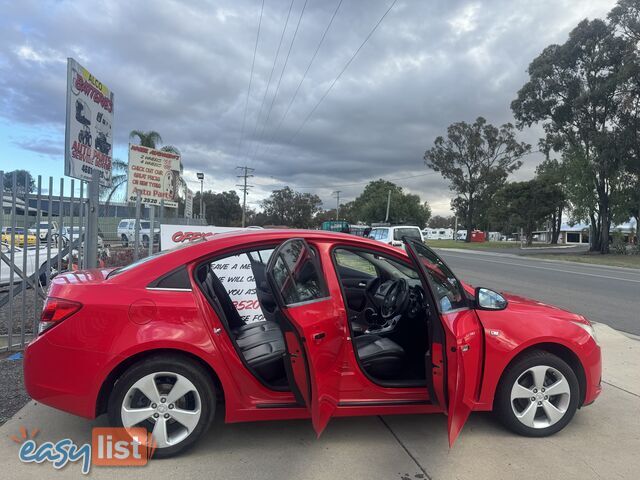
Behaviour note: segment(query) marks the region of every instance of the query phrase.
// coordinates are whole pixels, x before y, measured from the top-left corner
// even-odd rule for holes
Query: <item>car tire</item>
[[[149,237],[145,235],[144,235],[142,239],[142,244],[143,248],[148,248],[149,246]]]
[[[123,247],[128,247],[128,239],[126,235],[124,234],[122,234],[121,237],[121,239]]]
[[[511,363],[502,375],[495,397],[494,409],[500,421],[509,429],[521,435],[531,437],[545,437],[556,433],[565,427],[572,419],[577,409],[580,396],[580,389],[576,374],[566,362],[557,356],[545,351],[536,350],[526,353]]]
[[[109,397],[107,411],[110,425],[114,427],[135,426],[142,426],[152,433],[157,443],[153,458],[166,458],[182,452],[193,445],[209,428],[214,418],[216,403],[215,387],[209,375],[198,365],[178,355],[150,356],[130,367],[117,381]],[[176,399],[171,397],[171,391],[179,381],[186,393]],[[151,392],[148,396],[157,398],[150,399],[138,387]],[[140,422],[131,424],[144,416]],[[146,412],[135,412],[140,408]],[[149,387],[152,381],[155,388]],[[159,435],[154,434],[154,430],[158,431]],[[188,421],[181,423],[183,418]]]

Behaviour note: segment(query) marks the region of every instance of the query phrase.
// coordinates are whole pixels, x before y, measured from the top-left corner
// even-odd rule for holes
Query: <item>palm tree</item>
[[[107,206],[110,202],[112,197],[119,188],[127,182],[128,176],[128,163],[119,159],[113,159],[112,164],[112,185],[109,189],[105,189],[104,193],[108,192],[106,202]],[[152,131],[132,130],[129,136],[130,140],[137,139],[139,145],[155,149],[162,143],[162,136],[156,131]],[[172,145],[164,145],[160,150],[176,154],[181,156],[179,149]],[[181,183],[185,189],[187,184],[180,177]],[[183,167],[181,163],[181,176]]]
[[[111,187],[105,189],[102,193],[108,192],[105,204],[108,206],[110,202],[112,197],[119,187],[126,183],[128,176],[128,163],[120,159],[114,158],[112,161],[112,183]]]

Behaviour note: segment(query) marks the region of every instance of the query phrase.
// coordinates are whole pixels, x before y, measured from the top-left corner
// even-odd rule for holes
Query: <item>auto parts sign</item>
[[[164,199],[164,206],[170,208],[177,208],[178,193],[180,186],[180,155],[137,145],[129,145],[129,152],[127,194],[127,200],[134,203],[139,192],[142,204],[159,205]]]
[[[111,180],[113,136],[112,131],[114,100],[114,94],[109,88],[73,59],[69,58],[67,66],[67,92],[65,146],[65,175],[84,180],[90,180],[94,168],[100,172],[100,183],[104,186],[111,186]]]

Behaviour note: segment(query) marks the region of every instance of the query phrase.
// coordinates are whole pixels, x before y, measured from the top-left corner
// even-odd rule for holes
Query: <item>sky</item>
[[[72,56],[114,92],[114,157],[126,160],[131,129],[159,131],[165,144],[175,145],[181,150],[185,179],[194,191],[200,188],[195,172],[205,173],[204,189],[218,192],[237,188],[240,165],[255,168],[248,204],[254,209],[273,190],[288,185],[295,189],[319,195],[327,209],[336,206],[332,191],[341,190],[341,202],[355,199],[369,180],[390,179],[429,203],[434,214],[449,215],[451,194],[446,180],[424,166],[423,154],[453,121],[474,121],[479,115],[496,125],[514,121],[509,105],[527,79],[526,67],[548,44],[565,42],[569,33],[581,19],[603,18],[616,2],[612,0],[495,0],[482,2],[441,0],[288,0],[266,0],[256,44],[262,0],[176,1],[0,1],[0,170],[27,169],[35,175],[64,176],[64,138],[67,58]],[[542,156],[532,153],[512,180],[531,179]],[[518,133],[519,139],[536,146],[542,130],[538,126]],[[373,29],[393,3],[377,28]]]

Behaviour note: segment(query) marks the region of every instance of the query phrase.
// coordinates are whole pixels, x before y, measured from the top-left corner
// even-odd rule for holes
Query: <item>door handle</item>
[[[316,341],[320,341],[321,340],[326,336],[325,332],[321,332],[314,334],[312,338]]]
[[[366,287],[367,283],[366,285],[366,282],[359,282],[358,285],[358,287]]]

